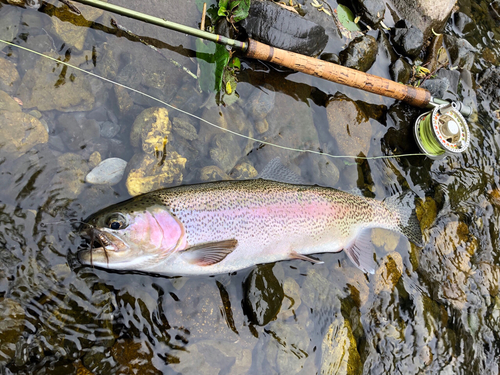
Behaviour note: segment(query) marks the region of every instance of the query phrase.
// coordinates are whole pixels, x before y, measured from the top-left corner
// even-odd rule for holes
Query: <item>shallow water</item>
[[[343,253],[317,255],[325,264],[316,265],[296,260],[261,266],[228,275],[172,278],[134,273],[112,272],[80,266],[75,255],[82,242],[71,220],[81,220],[100,208],[129,197],[124,181],[112,187],[97,187],[83,182],[92,153],[129,160],[138,151],[130,146],[130,132],[136,116],[146,108],[164,105],[131,92],[132,107],[124,109],[120,88],[22,50],[4,46],[0,57],[14,63],[20,77],[11,95],[22,97],[26,114],[36,107],[49,132],[48,142],[36,145],[20,155],[2,150],[0,164],[0,355],[1,373],[38,374],[89,372],[97,374],[132,373],[150,374],[339,373],[403,373],[498,374],[500,320],[498,233],[499,229],[498,118],[499,103],[476,83],[482,71],[499,63],[500,51],[498,42],[499,26],[487,13],[487,1],[459,4],[476,22],[475,29],[461,36],[451,21],[445,32],[465,38],[478,50],[468,83],[465,71],[457,93],[447,93],[477,104],[477,118],[470,121],[472,140],[470,149],[460,156],[434,161],[421,156],[362,161],[351,158],[334,159],[278,149],[234,137],[229,143],[238,145],[238,163],[249,162],[258,170],[277,155],[310,183],[318,183],[346,190],[356,189],[379,200],[410,188],[426,203],[421,218],[426,246],[417,248],[389,232],[373,231],[379,267],[374,275],[365,275],[355,268]],[[168,102],[178,103],[197,115],[216,121],[219,109],[199,109],[208,97],[204,94],[191,103],[193,79],[172,64],[169,57],[196,73],[194,38],[113,16],[119,23],[157,46],[165,56],[111,28],[109,14],[85,14],[85,18],[72,16],[59,2],[37,9],[22,9],[1,3],[0,17],[7,15],[16,27],[14,43],[55,57]],[[409,130],[419,111],[394,101],[256,62],[242,60],[242,71],[238,74],[239,111],[227,128],[258,138],[249,109],[251,95],[266,82],[276,90],[275,107],[267,119],[272,130],[261,138],[284,146],[329,152],[341,156],[328,129],[325,99],[338,92],[355,101],[368,114],[372,130],[368,156],[417,151]],[[199,121],[194,123],[199,139],[189,142],[174,134],[169,143],[187,160],[181,183],[201,183],[200,168],[215,164],[204,138],[222,133]],[[193,1],[180,7],[167,2],[163,11],[196,28],[200,15]],[[370,72],[389,78],[387,57],[381,52]],[[326,165],[333,162],[340,178],[330,184],[318,165]],[[42,79],[37,94],[22,92],[22,86],[29,87],[26,77]],[[60,95],[71,83],[80,96],[67,104]],[[47,99],[58,95],[56,109]],[[169,109],[171,118],[179,115]],[[120,129],[111,136],[114,125]],[[290,127],[279,127],[284,120]]]

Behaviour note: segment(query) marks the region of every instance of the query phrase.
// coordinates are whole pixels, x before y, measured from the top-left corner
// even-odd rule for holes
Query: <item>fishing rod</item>
[[[425,89],[401,84],[385,78],[362,72],[333,63],[270,46],[249,38],[247,41],[240,41],[169,21],[98,0],[73,0],[73,1],[162,27],[214,42],[232,47],[242,52],[245,57],[272,63],[337,83],[369,92],[399,100],[416,107],[432,110],[420,116],[415,124],[414,133],[419,148],[430,157],[437,159],[447,155],[456,155],[466,150],[470,142],[470,135],[467,123],[464,117],[470,116],[472,109],[460,102],[449,102],[445,100],[433,97],[429,91]]]

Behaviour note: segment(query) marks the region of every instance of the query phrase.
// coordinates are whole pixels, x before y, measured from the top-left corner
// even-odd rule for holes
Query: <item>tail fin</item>
[[[420,247],[423,246],[422,235],[420,224],[416,215],[414,200],[415,200],[415,194],[408,190],[407,192],[388,198],[384,201],[388,208],[399,213],[400,221],[398,226],[401,233],[407,237],[409,241]]]

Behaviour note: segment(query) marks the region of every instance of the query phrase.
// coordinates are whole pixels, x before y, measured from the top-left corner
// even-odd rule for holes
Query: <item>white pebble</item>
[[[125,160],[118,158],[109,158],[104,160],[88,173],[85,180],[89,183],[94,184],[103,184],[114,185],[118,183],[122,179],[127,163]]]

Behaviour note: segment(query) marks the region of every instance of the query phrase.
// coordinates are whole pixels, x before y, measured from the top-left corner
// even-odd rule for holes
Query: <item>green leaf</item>
[[[195,46],[196,44],[196,55],[200,69],[200,73],[199,82],[200,87],[203,91],[208,92],[212,91],[215,84],[215,68],[214,59],[215,47],[215,43],[211,42],[206,42],[201,39],[196,39]]]
[[[224,45],[217,44],[215,54],[215,83],[214,90],[217,92],[221,90],[224,71],[227,66],[230,56],[229,52]]]
[[[221,90],[222,86],[222,79],[224,70],[228,63],[230,55],[225,46],[211,42],[206,42],[200,39],[196,39],[196,54],[200,68],[199,84],[201,89],[206,92],[216,91],[217,92]]]
[[[241,63],[239,58],[237,57],[233,57],[230,61],[228,65],[229,68],[235,68],[239,70],[241,69]]]
[[[360,31],[360,29],[358,25],[354,22],[354,17],[350,9],[347,7],[343,5],[339,4],[337,8],[337,15],[340,23],[349,31]]]
[[[222,17],[222,16],[226,16],[228,14],[228,10],[229,0],[219,0],[219,6],[218,15]]]
[[[239,0],[231,2],[231,5],[235,5],[230,8],[232,13],[231,15],[233,23],[234,22],[238,22],[246,18],[248,15],[249,10],[250,6],[250,0]]]

